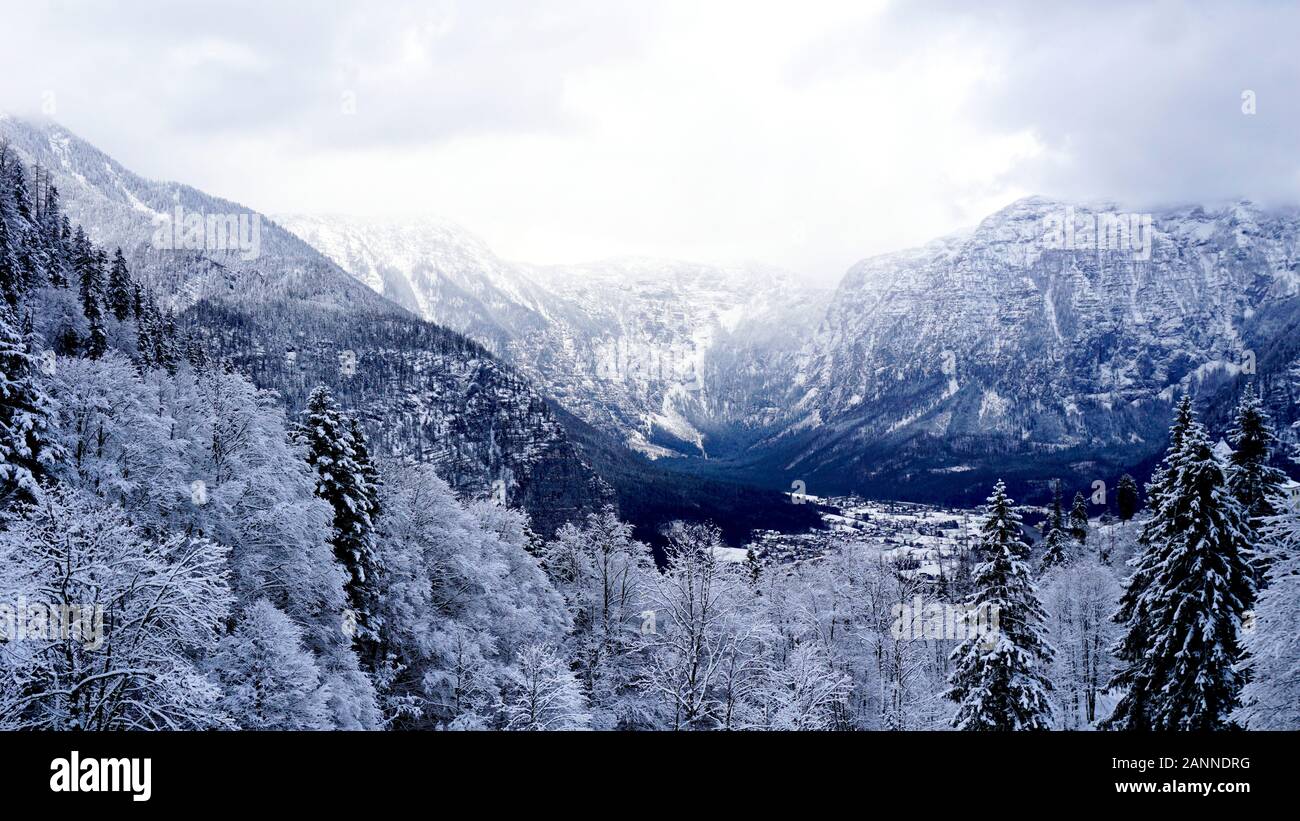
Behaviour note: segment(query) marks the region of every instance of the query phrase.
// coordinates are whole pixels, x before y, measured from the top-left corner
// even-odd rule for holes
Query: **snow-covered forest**
[[[1247,390],[1229,431],[1206,431],[1188,398],[1178,404],[1165,456],[1142,494],[1129,476],[1118,483],[1118,518],[1090,519],[1082,494],[1066,512],[1060,490],[1039,533],[1029,533],[1001,482],[991,489],[973,549],[933,580],[845,535],[822,557],[780,564],[730,561],[718,527],[682,521],[666,529],[666,560],[659,563],[613,508],[583,514],[542,539],[522,509],[457,493],[427,462],[386,457],[369,443],[359,416],[322,385],[292,417],[276,393],[260,389],[134,278],[120,249],[98,247],[64,215],[51,179],[0,146],[0,629],[0,729],[437,729],[564,730],[1207,729],[1300,728],[1300,509],[1271,458],[1281,446],[1259,397]],[[974,635],[953,611],[994,614]],[[1221,434],[1232,444],[1226,455],[1212,446]]]

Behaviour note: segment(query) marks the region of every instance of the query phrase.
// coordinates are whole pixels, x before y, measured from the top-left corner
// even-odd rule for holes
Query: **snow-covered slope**
[[[507,502],[527,509],[538,532],[547,533],[610,502],[610,490],[583,460],[542,397],[523,375],[462,335],[430,323],[360,283],[311,246],[253,210],[178,183],[146,181],[55,123],[0,118],[0,135],[26,162],[49,171],[67,213],[106,248],[123,247],[133,276],[151,286],[161,302],[180,312],[180,322],[199,326],[214,354],[229,358],[262,388],[273,389],[293,413],[300,409],[313,386],[326,383],[345,406],[361,414],[384,456],[431,462],[459,492],[480,497],[504,491]],[[245,256],[238,250],[172,250],[155,244],[156,216],[174,211],[179,204],[186,213],[247,215],[260,221],[258,254]]]
[[[1175,394],[1185,390],[1209,396],[1220,382],[1252,370],[1272,388],[1272,375],[1285,373],[1294,354],[1278,347],[1277,311],[1293,316],[1300,287],[1300,224],[1292,213],[1268,214],[1246,201],[1216,210],[1184,208],[1151,215],[1149,255],[1133,240],[1113,248],[1081,234],[1066,248],[1052,229],[1069,215],[1079,227],[1115,208],[1073,206],[1036,197],[1021,200],[984,220],[973,232],[936,241],[922,248],[867,259],[850,269],[835,295],[795,378],[790,428],[765,445],[780,454],[786,475],[815,477],[840,487],[927,482],[964,475],[975,488],[996,472],[1066,471],[1082,478],[1111,479],[1115,467],[1140,461],[1161,445]]]
[[[1126,221],[1127,235],[1088,235],[1083,228],[1118,212],[1113,205],[1082,206],[1035,197],[1016,202],[971,229],[917,248],[870,258],[850,268],[833,297],[802,286],[792,274],[759,265],[714,266],[658,260],[622,259],[567,266],[529,266],[503,261],[472,236],[443,222],[392,226],[342,218],[291,219],[286,223],[373,289],[404,293],[425,318],[460,328],[494,348],[577,416],[647,454],[704,457],[719,463],[708,469],[787,489],[797,478],[813,489],[945,498],[968,493],[978,499],[999,474],[1019,488],[1051,476],[1109,480],[1161,448],[1175,394],[1190,389],[1213,418],[1245,375],[1259,378],[1282,422],[1289,422],[1297,388],[1285,375],[1300,357],[1294,337],[1300,299],[1299,224],[1294,213],[1269,213],[1245,201],[1216,209],[1184,207]],[[1062,237],[1066,215],[1077,230]]]
[[[511,264],[499,259],[482,241],[452,223],[430,219],[396,222],[327,216],[288,215],[277,217],[277,222],[313,246],[366,285],[421,317],[475,338],[497,353],[511,340],[545,326],[548,295]]]
[[[736,429],[763,429],[782,416],[781,400],[796,353],[811,333],[829,294],[801,286],[790,273],[758,265],[715,266],[663,260],[619,259],[574,266],[530,266],[502,261],[479,239],[449,223],[429,220],[396,223],[340,217],[280,217],[282,223],[372,288],[419,312],[424,318],[462,331],[501,353],[579,417],[649,455],[709,455],[714,436],[723,448]]]

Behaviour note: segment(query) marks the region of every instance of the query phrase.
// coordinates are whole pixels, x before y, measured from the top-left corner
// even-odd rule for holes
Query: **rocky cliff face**
[[[1185,390],[1209,396],[1220,382],[1252,372],[1263,379],[1286,370],[1285,356],[1267,355],[1255,330],[1260,314],[1289,304],[1299,291],[1297,222],[1292,214],[1267,214],[1247,202],[1212,211],[1192,207],[1155,214],[1125,237],[1106,223],[1115,209],[1079,207],[1031,197],[987,218],[971,233],[942,239],[920,249],[871,258],[853,267],[844,278],[794,379],[791,427],[766,445],[784,453],[783,468],[840,483],[888,481],[960,483],[964,473],[977,485],[999,470],[1033,475],[1035,466],[1106,480],[1121,465],[1140,461],[1162,445],[1174,396]]]

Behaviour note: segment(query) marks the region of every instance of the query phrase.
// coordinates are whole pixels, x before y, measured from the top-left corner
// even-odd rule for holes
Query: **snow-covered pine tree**
[[[381,511],[380,503],[381,485],[380,473],[374,460],[369,451],[365,434],[357,417],[353,416],[348,419],[348,431],[353,443],[355,457],[365,484],[369,515],[373,524],[378,518]]]
[[[103,291],[102,252],[97,252],[78,226],[75,242],[76,264],[80,279],[80,296],[83,312],[89,325],[89,332],[86,342],[85,354],[90,358],[97,359],[107,350],[107,338],[103,305]]]
[[[1043,543],[1044,549],[1041,561],[1041,566],[1043,573],[1054,567],[1062,566],[1070,563],[1074,556],[1070,540],[1062,530],[1053,527],[1049,529]]]
[[[1229,432],[1229,439],[1234,449],[1228,463],[1227,478],[1229,490],[1240,504],[1246,516],[1252,544],[1259,544],[1259,528],[1264,520],[1279,513],[1274,504],[1288,479],[1283,471],[1268,463],[1278,441],[1262,402],[1253,386],[1248,386],[1238,405],[1233,426]],[[1262,588],[1266,582],[1269,558],[1266,550],[1257,552],[1255,563],[1257,585]]]
[[[62,452],[54,434],[53,411],[54,405],[43,384],[39,365],[31,350],[30,341],[19,332],[17,320],[7,307],[0,306],[0,507],[16,500],[32,501],[36,496],[40,479],[47,474]]]
[[[158,332],[157,323],[157,311],[150,296],[145,293],[138,284],[133,295],[138,304],[133,304],[133,310],[136,316],[136,344],[140,365],[145,369],[157,366],[157,347],[155,339]]]
[[[1068,563],[1072,557],[1072,551],[1067,539],[1065,522],[1062,506],[1062,497],[1060,479],[1052,481],[1053,496],[1051,506],[1039,529],[1043,538],[1043,554],[1040,560],[1040,568],[1044,572],[1055,566],[1059,566]]]
[[[1069,518],[1069,531],[1072,538],[1081,544],[1086,543],[1089,529],[1089,521],[1086,498],[1082,492],[1077,492],[1074,498]]]
[[[316,495],[329,503],[334,512],[332,544],[336,558],[349,573],[345,588],[356,627],[355,641],[364,664],[374,665],[378,630],[375,597],[377,574],[375,547],[375,527],[371,517],[373,497],[357,455],[349,424],[325,386],[318,386],[310,395],[300,423],[295,428],[294,437],[306,450],[306,457],[316,474]]]
[[[1170,443],[1162,460],[1153,472],[1146,486],[1146,491],[1148,508],[1154,513],[1160,507],[1161,501],[1160,497],[1166,484],[1170,482],[1175,469],[1174,463],[1181,448],[1184,435],[1195,420],[1190,395],[1184,393],[1175,410],[1175,420],[1170,430]]]
[[[1058,479],[1053,481],[1053,496],[1052,507],[1049,514],[1043,534],[1045,537],[1052,529],[1065,530],[1061,485],[1060,480]]]
[[[1242,684],[1239,638],[1243,614],[1254,605],[1255,583],[1245,517],[1237,501],[1227,489],[1223,468],[1215,456],[1204,428],[1180,405],[1176,451],[1167,454],[1154,513],[1142,532],[1143,553],[1138,557],[1115,618],[1128,629],[1116,650],[1122,665],[1109,685],[1127,690],[1104,726],[1124,730],[1212,730],[1224,728],[1238,703]]]
[[[177,326],[174,313],[169,310],[165,315],[158,312],[158,320],[155,326],[153,338],[155,347],[155,354],[158,365],[166,369],[170,373],[174,374],[182,357],[179,343]]]
[[[0,211],[0,295],[11,309],[16,309],[20,301],[22,289],[22,277],[18,260],[11,242],[7,223]]]
[[[1138,488],[1132,476],[1126,473],[1119,479],[1116,490],[1116,502],[1119,518],[1125,522],[1131,520],[1139,508]]]
[[[121,248],[117,248],[115,252],[109,275],[107,290],[107,306],[118,321],[125,321],[131,313],[133,292],[133,286],[125,259]]]
[[[988,500],[987,513],[982,525],[979,555],[981,559],[974,572],[975,591],[967,600],[968,606],[997,619],[997,631],[966,638],[950,655],[955,664],[945,696],[960,705],[951,723],[958,730],[1022,730],[1049,729],[1053,715],[1047,692],[1052,688],[1046,672],[1054,654],[1044,635],[1045,616],[1026,563],[1028,546],[1021,537],[1021,518],[1014,512],[1003,481],[999,480]]]

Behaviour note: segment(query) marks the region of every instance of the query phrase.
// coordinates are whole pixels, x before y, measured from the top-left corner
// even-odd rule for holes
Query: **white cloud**
[[[16,15],[18,36],[0,75],[0,106],[31,107],[45,88],[58,92],[60,120],[143,174],[183,180],[270,212],[334,211],[367,214],[441,214],[476,230],[506,256],[542,263],[619,254],[765,259],[829,281],[863,255],[920,242],[970,223],[1024,193],[1153,201],[1242,195],[1294,199],[1295,56],[1278,40],[1295,31],[1295,12],[1267,7],[1098,7],[1044,10],[1040,4],[791,3],[571,0],[559,3],[315,3],[270,10],[251,3],[218,15],[139,5],[105,12],[34,3]],[[1242,116],[1237,97],[1245,87],[1259,92],[1259,115]],[[355,115],[341,110],[343,92],[355,95]]]

